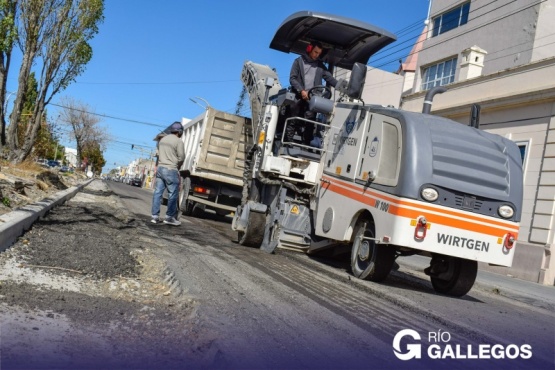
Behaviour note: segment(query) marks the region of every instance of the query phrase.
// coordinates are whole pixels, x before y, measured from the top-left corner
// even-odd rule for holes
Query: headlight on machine
[[[439,195],[436,189],[429,187],[422,189],[421,194],[422,197],[426,200],[430,202],[433,202],[437,200]]]
[[[514,214],[514,210],[511,206],[507,205],[503,205],[498,208],[498,214],[502,217],[507,219],[512,217]]]

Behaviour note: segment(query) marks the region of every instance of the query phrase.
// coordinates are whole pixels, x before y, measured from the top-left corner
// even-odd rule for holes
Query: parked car
[[[60,168],[60,172],[69,172],[70,170],[70,168],[68,166],[64,165]]]
[[[130,183],[132,186],[136,186],[141,187],[142,185],[142,179],[138,177],[133,178],[130,182]]]
[[[55,160],[49,160],[48,162],[48,166],[51,167],[60,167],[61,165],[61,163],[59,161]]]
[[[46,159],[37,159],[36,162],[41,166],[45,167],[49,167],[48,162],[48,160]]]

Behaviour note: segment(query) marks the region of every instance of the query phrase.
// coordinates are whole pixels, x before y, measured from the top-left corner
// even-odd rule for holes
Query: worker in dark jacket
[[[313,42],[307,46],[306,53],[297,58],[293,63],[290,74],[290,84],[298,99],[296,103],[292,108],[291,112],[293,116],[314,120],[316,115],[315,112],[308,110],[308,103],[309,99],[308,92],[311,88],[322,85],[322,78],[330,85],[336,87],[337,81],[328,70],[324,64],[319,58],[323,50],[321,43]],[[314,128],[314,124],[304,121],[297,120],[295,125],[288,125],[285,137],[285,141],[291,141],[297,127],[304,127],[303,136],[303,144],[309,145],[313,138]]]
[[[156,224],[160,222],[160,208],[164,192],[167,191],[168,195],[168,199],[166,213],[166,217],[163,222],[169,225],[178,226],[182,223],[177,219],[180,178],[179,180],[179,170],[185,159],[184,149],[184,145],[181,139],[183,132],[183,125],[179,122],[174,122],[170,127],[170,133],[162,138],[158,144],[158,165],[156,173],[156,179],[151,211],[152,217],[151,222]]]

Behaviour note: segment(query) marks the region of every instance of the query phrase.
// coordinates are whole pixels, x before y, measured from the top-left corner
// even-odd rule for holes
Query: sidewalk
[[[479,269],[474,289],[478,288],[484,290],[496,293],[500,295],[514,300],[555,311],[555,287],[518,279],[486,271],[481,271]],[[397,261],[401,267],[401,270],[405,269],[411,269],[423,274],[423,270],[429,265],[429,258],[418,256],[401,257]]]

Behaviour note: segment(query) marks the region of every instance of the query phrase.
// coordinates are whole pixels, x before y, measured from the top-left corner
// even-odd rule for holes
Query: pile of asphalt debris
[[[0,344],[0,360],[3,368],[151,368],[198,367],[206,360],[210,341],[195,331],[194,319],[195,303],[172,290],[172,282],[163,262],[151,252],[156,246],[156,239],[149,235],[143,221],[136,220],[126,211],[118,197],[111,193],[102,181],[94,180],[70,201],[52,210],[37,222],[10,248],[0,254],[0,316],[2,324],[2,340]]]

